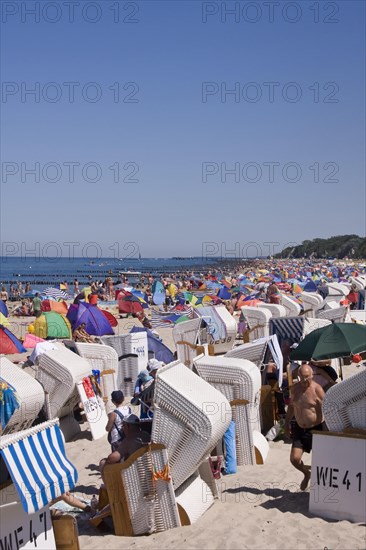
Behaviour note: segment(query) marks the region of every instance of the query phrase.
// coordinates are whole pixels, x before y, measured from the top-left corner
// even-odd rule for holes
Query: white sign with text
[[[366,438],[359,438],[347,436],[335,435],[329,433],[329,435],[317,434],[313,435],[311,478],[309,509],[310,512],[319,516],[339,520],[348,520],[354,522],[364,522],[366,515],[366,492],[365,488],[366,482]]]
[[[85,389],[83,381],[77,383],[77,387],[81,402],[82,402],[85,414],[89,423],[91,433],[93,440],[99,439],[107,434],[105,430],[108,420],[104,404],[101,398],[95,395],[94,391],[91,391],[90,388]]]
[[[48,506],[33,514],[27,514],[24,510],[20,501],[9,504],[0,507],[1,521],[0,550],[21,550],[56,550],[56,546],[55,541],[50,514]]]

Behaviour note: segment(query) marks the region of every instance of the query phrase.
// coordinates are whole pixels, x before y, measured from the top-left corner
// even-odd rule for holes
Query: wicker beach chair
[[[359,276],[355,277],[351,277],[350,279],[350,283],[355,285],[357,289],[357,290],[361,290],[365,288],[366,286],[366,277],[362,276]]]
[[[178,360],[185,364],[187,367],[192,368],[193,363],[193,359],[197,354],[197,345],[199,341],[201,322],[201,318],[198,318],[176,324],[174,327],[172,332],[174,343],[176,347]]]
[[[42,385],[46,395],[44,409],[47,420],[57,417],[61,418],[71,413],[73,409],[79,401],[79,394],[77,390],[76,383],[80,381],[85,377],[91,375],[92,366],[87,360],[81,357],[64,347],[57,349],[51,350],[42,354],[38,360],[39,362],[36,373],[36,380]]]
[[[102,392],[102,396],[107,412],[111,412],[114,408],[114,406],[110,399],[111,392],[117,389],[120,389],[117,382],[119,365],[117,352],[110,346],[90,343],[75,343],[75,348],[79,355],[88,360],[93,370],[100,370],[100,385]]]
[[[213,387],[186,367],[183,363],[176,361],[158,370],[155,383],[154,402],[154,413],[152,429],[152,441],[165,445],[168,451],[174,488],[176,489],[195,472],[223,436],[231,420],[231,408],[226,398]]]
[[[286,316],[288,317],[299,316],[301,312],[301,306],[289,296],[284,294],[281,294],[281,304],[286,310]]]
[[[116,351],[118,358],[118,365],[117,384],[118,388],[122,390],[126,396],[133,396],[135,383],[139,372],[146,368],[148,360],[148,345],[146,332],[138,332],[130,334],[114,336],[105,336],[101,338],[102,342],[106,345],[111,347]]]
[[[348,428],[352,428],[366,430],[366,368],[362,371],[333,386],[326,392],[323,403],[323,412],[326,423],[330,431],[341,432]]]
[[[241,306],[241,311],[243,315],[249,326],[250,332],[250,340],[252,341],[262,337],[269,336],[269,322],[272,317],[272,313],[267,309],[261,307]]]
[[[261,435],[260,414],[259,408],[260,404],[261,378],[260,372],[256,365],[248,360],[224,356],[220,357],[200,356],[194,360],[195,367],[200,376],[224,395],[231,405],[233,418],[236,425],[236,439],[237,461],[238,465],[251,464],[256,464],[256,456],[253,438],[253,433],[257,432],[257,439],[264,439],[263,448],[267,450],[264,454],[264,460],[268,452],[268,444],[265,443],[265,438]]]
[[[214,503],[215,498],[211,488],[201,477],[197,469],[186,481],[185,480],[175,492],[176,502],[178,507],[181,523],[183,526],[194,524]]]
[[[344,322],[347,314],[348,309],[344,306],[340,306],[340,307],[318,310],[316,314],[318,319],[327,319],[333,322]]]
[[[271,312],[272,318],[281,317],[285,317],[286,315],[286,310],[284,306],[278,304],[274,304],[266,303],[262,303],[258,304],[258,307],[267,309]]]
[[[327,319],[311,318],[306,318],[304,321],[303,332],[303,336],[305,336],[311,332],[319,328],[321,328],[330,324],[331,324],[331,321]]]
[[[206,306],[204,307],[195,309],[194,313],[196,316],[201,318],[208,324],[207,331],[201,331],[201,343],[207,343],[213,346],[212,353],[215,354],[225,353],[234,347],[237,331],[237,324],[236,320],[224,306]],[[207,333],[207,338],[205,338],[205,333]],[[214,332],[211,330],[215,328]]]
[[[176,527],[181,525],[175,498],[172,481],[169,473],[168,454],[163,444],[152,444],[139,449],[124,462],[106,466],[104,470],[105,481],[116,535],[128,536],[150,534],[154,532],[159,532]]]
[[[318,309],[321,309],[324,305],[324,301],[320,294],[313,292],[308,292],[304,291],[301,295],[301,299],[303,303],[304,313],[304,317],[311,318],[316,317],[316,313]]]
[[[362,324],[366,324],[366,309],[362,309],[364,310],[350,310],[347,315],[346,322],[354,322]]]
[[[4,435],[24,430],[30,427],[38,415],[44,404],[45,396],[43,388],[35,379],[5,357],[0,357],[0,378],[15,390],[19,408],[15,410],[5,427],[3,433]]]
[[[268,344],[267,340],[259,339],[259,340],[237,346],[225,354],[225,357],[237,358],[241,359],[245,359],[257,365],[257,367],[261,370],[264,360]]]
[[[45,506],[64,493],[74,488],[78,477],[76,469],[66,456],[64,442],[58,424],[58,419],[54,419],[24,430],[1,437],[0,444],[1,459],[4,459],[6,469],[3,473],[10,474],[14,487],[20,497],[25,513],[34,514],[39,511],[45,511]],[[13,500],[14,490],[5,490],[0,498],[0,514],[2,505],[8,496]],[[24,547],[14,541],[14,545],[6,545],[6,548],[15,548]],[[28,548],[32,547],[37,548],[35,544],[25,546]],[[49,546],[43,544],[39,547],[46,548]]]

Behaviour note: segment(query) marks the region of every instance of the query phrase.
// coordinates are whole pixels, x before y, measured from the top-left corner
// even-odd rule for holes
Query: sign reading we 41
[[[350,476],[354,473],[347,470],[343,473],[339,468],[334,468],[322,466],[316,466],[316,472],[317,486],[321,485],[324,487],[328,487],[339,488],[339,484],[341,483],[346,486],[346,490],[349,490],[351,486],[351,480]],[[359,472],[353,476],[355,476],[354,482],[356,483],[356,489],[361,493],[362,483],[362,472]]]
[[[366,437],[328,433],[314,433],[313,440],[310,496],[309,511],[317,515],[333,519],[346,520],[357,522],[364,522],[366,515],[366,494],[365,487],[366,465]]]

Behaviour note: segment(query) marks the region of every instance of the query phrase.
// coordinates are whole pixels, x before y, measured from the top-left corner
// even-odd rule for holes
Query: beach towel
[[[224,441],[225,451],[224,449],[225,465],[225,474],[233,474],[237,472],[236,448],[235,433],[235,423],[232,419],[223,437]]]
[[[18,401],[16,397],[16,393],[14,388],[4,380],[0,378],[0,408],[1,426],[3,431],[14,413],[19,407]]]

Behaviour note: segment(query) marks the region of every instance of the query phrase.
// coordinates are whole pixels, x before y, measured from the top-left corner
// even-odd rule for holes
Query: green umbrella
[[[362,352],[366,350],[366,326],[353,323],[335,323],[315,330],[310,333],[303,339],[295,350],[290,355],[290,359],[295,360],[319,360],[343,357]]]

